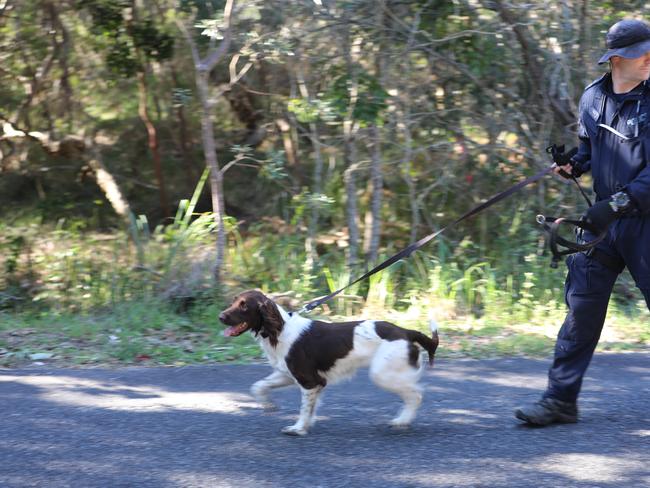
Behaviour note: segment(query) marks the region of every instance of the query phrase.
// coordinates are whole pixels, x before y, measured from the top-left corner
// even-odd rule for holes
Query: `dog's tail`
[[[429,365],[433,366],[435,353],[439,343],[438,330],[438,326],[435,320],[431,319],[429,324],[432,336],[431,338],[422,333],[418,331],[411,331],[412,333],[411,340],[417,343],[423,347],[427,352],[429,356]]]

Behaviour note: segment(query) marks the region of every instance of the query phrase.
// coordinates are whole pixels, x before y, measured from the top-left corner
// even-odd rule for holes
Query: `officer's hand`
[[[579,148],[575,147],[567,152],[564,151],[564,145],[557,147],[551,147],[551,153],[553,161],[559,166],[564,166],[573,164],[572,158],[577,154]]]
[[[609,199],[596,202],[596,203],[587,210],[584,217],[586,221],[593,225],[595,229],[599,234],[607,230],[610,224],[620,217],[620,214],[617,214],[610,205]]]
[[[560,166],[556,163],[555,163],[552,168],[554,173],[559,175],[566,179],[570,179],[572,175],[573,170],[573,166],[570,164],[565,164],[567,165]]]
[[[567,179],[572,178],[574,161],[572,159],[578,152],[577,146],[566,152],[564,144],[560,146],[552,145],[547,148],[547,152],[551,155],[554,162],[553,171],[557,174]]]

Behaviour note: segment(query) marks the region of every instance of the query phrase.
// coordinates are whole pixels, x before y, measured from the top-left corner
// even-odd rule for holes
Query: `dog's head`
[[[256,335],[260,334],[263,338],[268,338],[273,347],[277,344],[279,335],[285,323],[275,303],[258,290],[250,290],[242,293],[235,298],[230,306],[219,314],[219,321],[228,326],[224,332],[225,336],[232,337],[241,335],[245,331],[249,330]]]

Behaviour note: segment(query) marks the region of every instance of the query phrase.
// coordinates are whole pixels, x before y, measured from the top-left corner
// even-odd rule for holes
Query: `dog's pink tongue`
[[[229,326],[224,330],[223,335],[227,337],[236,336],[237,334],[237,326]]]

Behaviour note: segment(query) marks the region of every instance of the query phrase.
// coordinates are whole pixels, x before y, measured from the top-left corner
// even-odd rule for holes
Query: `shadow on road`
[[[440,360],[425,378],[425,400],[413,428],[395,432],[385,425],[401,405],[397,398],[373,386],[362,372],[350,382],[327,388],[314,431],[304,439],[282,436],[278,430],[294,421],[299,403],[298,389],[289,388],[273,395],[280,408],[275,413],[263,413],[247,392],[250,385],[269,371],[265,365],[69,370],[38,369],[0,370],[0,486],[159,487],[287,487],[292,486],[359,487],[520,487],[524,486],[627,487],[650,485],[650,470],[647,462],[650,449],[650,415],[647,405],[650,398],[650,354],[597,355],[586,380],[581,405],[582,422],[536,430],[520,426],[511,415],[517,405],[537,399],[545,384],[548,361],[521,359],[475,360]]]

